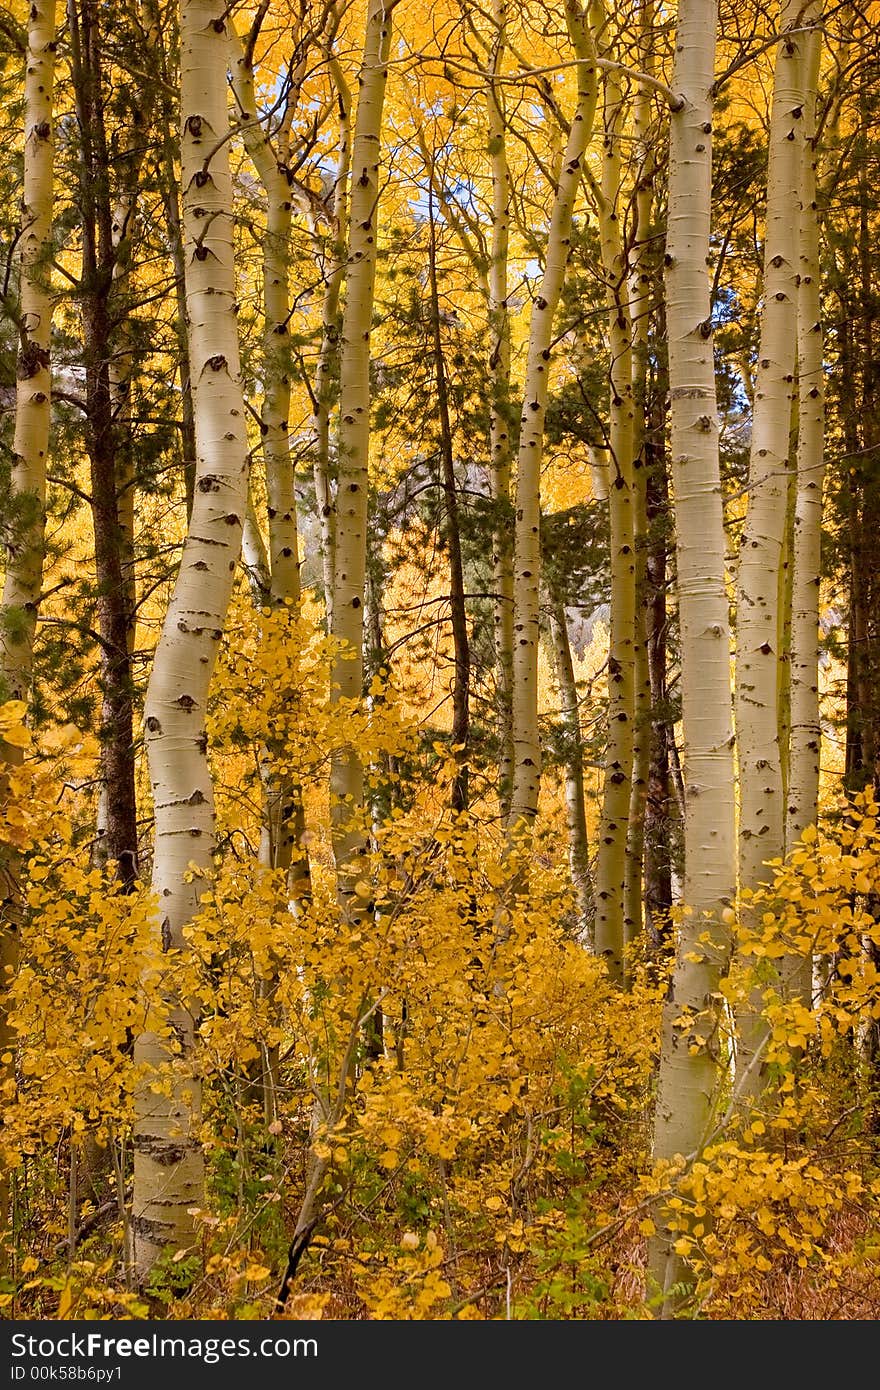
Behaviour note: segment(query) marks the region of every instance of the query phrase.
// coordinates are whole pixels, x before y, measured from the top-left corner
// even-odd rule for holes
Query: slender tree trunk
[[[736,722],[740,787],[739,890],[755,891],[770,875],[766,863],[783,855],[785,822],[778,698],[783,623],[779,600],[787,515],[791,417],[797,345],[798,218],[793,214],[799,205],[803,117],[800,49],[801,35],[783,36],[777,46],[771,116],[764,252],[764,286],[751,438],[748,508],[741,545],[737,589]],[[756,1058],[767,1031],[759,1013],[762,984],[738,1013],[737,1083],[744,1098],[760,1089],[763,1069]],[[783,35],[800,21],[801,0],[783,0],[778,27]]]
[[[490,453],[490,489],[494,507],[492,547],[493,563],[495,664],[498,694],[499,787],[502,816],[509,814],[513,780],[512,699],[513,661],[513,556],[509,521],[513,423],[510,394],[511,344],[508,298],[508,276],[511,182],[506,145],[506,123],[502,87],[497,80],[502,71],[506,45],[507,0],[492,0],[492,16],[496,29],[490,64],[491,76],[487,92],[488,126],[492,195],[490,259],[487,285],[490,340],[489,373],[490,407],[489,449]]]
[[[645,829],[652,740],[651,699],[652,693],[648,647],[650,599],[647,582],[647,491],[648,451],[647,428],[649,348],[649,328],[652,305],[652,245],[650,240],[654,162],[651,140],[651,92],[640,83],[633,97],[633,129],[637,161],[635,197],[636,237],[631,254],[630,313],[632,327],[633,465],[633,521],[635,582],[633,752],[631,789],[628,817],[623,914],[625,949],[641,934],[644,926],[643,879],[645,853]],[[639,12],[640,64],[643,71],[652,75],[654,64],[654,0],[643,0]]]
[[[258,120],[252,60],[256,26],[245,41],[234,35],[230,66],[244,144],[267,195],[267,222],[263,245],[263,396],[260,424],[266,472],[269,553],[257,561],[257,571],[268,574],[268,605],[277,609],[297,609],[301,598],[295,479],[288,424],[291,406],[289,328],[290,312],[290,237],[293,207],[292,188],[286,161],[287,132],[293,113],[293,94],[289,95],[277,139],[279,154]],[[301,911],[311,898],[311,868],[305,844],[305,813],[301,787],[277,768],[285,749],[270,735],[261,751],[260,766],[263,799],[260,855],[265,867],[283,871],[295,910]],[[275,1119],[279,1079],[276,1047],[263,1047],[250,1088],[259,1097],[267,1126]],[[268,971],[260,981],[260,990],[272,1008],[279,979],[286,963],[277,952],[271,952]],[[255,517],[246,517],[243,544],[251,554],[262,539]],[[302,69],[302,54],[291,86],[297,92]],[[253,503],[249,493],[248,508],[252,515]]]
[[[627,873],[627,845],[633,769],[635,694],[636,580],[635,574],[633,361],[627,260],[619,220],[618,205],[621,193],[620,128],[622,117],[621,76],[614,69],[605,74],[605,126],[601,188],[597,192],[602,262],[606,286],[610,364],[610,466],[609,495],[611,574],[608,676],[608,719],[603,796],[596,873],[596,910],[595,949],[605,960],[612,980],[624,982],[624,914]]]
[[[317,511],[321,532],[321,555],[327,632],[332,631],[336,517],[331,480],[330,423],[338,383],[341,323],[339,303],[346,258],[348,231],[348,187],[351,151],[351,94],[338,62],[334,58],[329,64],[337,95],[339,129],[333,195],[333,235],[326,266],[322,307],[321,343],[315,375],[312,429],[314,441],[313,471]]]
[[[667,317],[671,411],[671,461],[675,502],[678,599],[681,629],[681,670],[685,756],[685,901],[692,914],[683,919],[671,991],[664,1007],[653,1147],[655,1160],[680,1163],[699,1150],[711,1132],[719,1075],[715,1004],[718,981],[729,950],[729,933],[721,915],[735,895],[736,861],[732,715],[730,685],[730,637],[708,266],[711,213],[711,132],[717,12],[714,0],[679,0],[673,85],[678,104],[671,117],[666,266]],[[663,1296],[660,1316],[673,1316],[677,1301],[671,1290],[687,1273],[674,1249],[674,1238],[661,1213],[649,1249],[649,1278]],[[709,931],[711,946],[700,940]]]
[[[16,534],[7,549],[0,621],[0,701],[30,702],[35,634],[42,587],[45,528],[46,479],[51,413],[50,337],[52,316],[51,273],[54,165],[54,105],[56,8],[54,0],[34,0],[28,14],[24,94],[24,158],[21,233],[19,244],[20,287],[18,319],[19,347],[16,371],[16,398],[10,497],[18,506]],[[10,1026],[5,991],[17,973],[22,909],[18,855],[5,850],[0,861],[0,1055],[14,1058],[16,1035]],[[0,1173],[0,1236],[8,1229],[10,1214],[9,1175]],[[22,762],[22,749],[0,740],[0,781],[5,780],[4,768]],[[15,1086],[15,1060],[0,1063],[0,1087]],[[0,1251],[0,1270],[6,1256]]]
[[[445,515],[444,533],[449,565],[450,589],[450,619],[453,642],[454,662],[451,739],[459,766],[453,785],[451,802],[453,811],[465,811],[468,804],[468,774],[467,765],[469,722],[470,647],[467,625],[457,490],[454,467],[453,440],[445,362],[441,334],[437,270],[436,225],[432,188],[429,192],[429,281],[431,312],[431,329],[440,431],[440,447]]]
[[[584,751],[580,725],[579,704],[564,604],[560,596],[551,592],[549,596],[548,618],[557,684],[561,703],[560,715],[564,725],[564,754],[565,804],[570,872],[575,896],[577,916],[576,935],[580,942],[591,949],[595,906],[590,867],[589,843],[586,819],[583,762]]]
[[[666,521],[669,505],[664,448],[664,411],[661,404],[655,407],[645,453],[646,493],[649,540],[646,561],[647,615],[647,647],[652,710],[650,758],[645,816],[645,910],[650,952],[657,961],[663,961],[671,945],[672,870],[675,857],[674,836],[674,795],[671,784],[670,763],[670,742],[671,734],[667,687],[667,558]]]
[[[591,136],[597,100],[597,89],[594,46],[587,20],[575,0],[566,0],[566,21],[578,64],[578,95],[553,202],[541,286],[531,314],[517,465],[514,552],[514,635],[512,709],[514,757],[513,787],[507,828],[513,836],[519,827],[530,827],[537,813],[541,763],[538,723],[538,669],[540,549],[540,478],[554,321],[568,261],[574,202],[581,179],[581,163]]]
[[[219,0],[182,0],[180,14],[181,52],[181,160],[189,351],[193,382],[198,458],[192,517],[177,578],[155,656],[144,709],[155,814],[154,889],[158,897],[162,943],[166,949],[186,950],[183,930],[199,906],[200,881],[187,872],[189,864],[209,870],[214,842],[213,790],[207,756],[206,713],[208,690],[230,599],[246,509],[248,450],[239,360],[232,233],[232,187],[228,162],[226,84],[228,42],[224,9]],[[145,1071],[136,1095],[133,1225],[135,1265],[141,1278],[167,1247],[191,1248],[197,1235],[191,1210],[203,1201],[203,1161],[198,1135],[201,1105],[200,1081],[190,1064],[196,1021],[183,1001],[171,999],[171,1022],[179,1049],[173,1081],[168,1078],[169,1042],[152,1030],[136,1040],[135,1061]]]
[[[254,608],[261,609],[270,605],[271,595],[271,573],[268,554],[256,512],[250,487],[249,486],[242,538],[242,565],[246,573]],[[271,860],[262,860],[271,867]]]
[[[132,577],[130,534],[120,525],[118,459],[121,422],[115,418],[110,366],[117,343],[112,305],[119,238],[114,238],[109,155],[106,135],[103,60],[99,10],[94,0],[70,1],[68,8],[72,70],[80,143],[79,180],[82,238],[81,306],[85,376],[86,447],[90,466],[90,496],[94,530],[100,660],[101,714],[101,798],[99,824],[102,857],[112,863],[121,882],[130,887],[137,876],[137,816],[135,786],[133,687],[131,667]]]
[[[798,413],[797,478],[794,521],[790,669],[791,732],[785,849],[790,849],[818,816],[821,734],[819,704],[819,600],[824,459],[824,373],[820,294],[819,230],[816,182],[816,95],[821,47],[821,32],[817,28],[802,38],[804,85],[804,142],[802,147],[798,303]],[[792,982],[802,997],[810,998],[812,984],[809,960],[803,968],[801,980]]]
[[[824,457],[824,373],[820,294],[819,232],[816,181],[816,92],[822,36],[817,28],[802,38],[804,73],[804,136],[801,172],[798,316],[798,434],[792,594],[791,675],[791,743],[786,835],[786,848],[791,848],[806,827],[817,822],[821,736],[819,713],[819,591],[821,568],[821,533]]]
[[[296,608],[301,598],[297,512],[288,420],[291,406],[289,330],[290,308],[289,268],[292,191],[287,172],[256,117],[257,108],[251,59],[253,43],[234,39],[231,64],[232,82],[245,146],[267,195],[267,225],[263,245],[263,401],[260,420],[267,481],[269,604],[279,609]],[[278,775],[273,765],[278,751],[270,746],[261,760],[265,824],[270,847],[269,863],[287,874],[292,897],[300,903],[311,894],[310,866],[303,842],[305,819],[301,789]]]
[[[370,422],[370,351],[378,227],[380,146],[393,6],[386,0],[369,0],[352,152],[349,243],[340,371],[337,508],[332,633],[346,648],[344,655],[334,660],[331,682],[335,698],[358,702],[363,696],[363,643]],[[356,898],[351,890],[356,876],[356,861],[363,853],[363,768],[358,750],[350,745],[334,755],[331,773],[331,804],[333,847],[341,902],[346,912],[358,912]]]

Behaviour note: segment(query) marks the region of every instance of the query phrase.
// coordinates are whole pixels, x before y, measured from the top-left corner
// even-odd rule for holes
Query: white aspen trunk
[[[289,105],[279,138],[280,158],[256,117],[257,107],[249,44],[233,37],[232,80],[245,147],[259,175],[267,196],[267,224],[263,247],[263,361],[264,383],[261,426],[266,472],[268,512],[268,603],[279,608],[298,605],[301,595],[295,479],[290,446],[289,421],[291,399],[289,345],[290,293],[289,278],[290,234],[293,208],[292,189],[283,158],[286,147],[286,129],[293,110]],[[310,895],[310,865],[303,846],[305,821],[301,790],[275,774],[271,747],[261,757],[264,804],[263,848],[266,863],[287,873],[292,897],[300,903]],[[245,538],[251,551],[256,540],[246,518]]]
[[[335,564],[333,592],[332,635],[346,645],[346,655],[334,660],[331,677],[334,699],[361,700],[363,679],[363,644],[370,423],[370,344],[376,268],[381,130],[393,7],[387,0],[369,0],[351,161],[350,226],[340,372]],[[358,750],[350,745],[334,755],[330,782],[334,853],[342,904],[350,902],[349,884],[354,860],[364,852],[363,817],[363,768]]]
[[[711,125],[717,19],[716,0],[679,0],[673,80],[676,108],[671,116],[666,275],[672,472],[676,529],[677,582],[681,632],[681,678],[684,734],[685,842],[684,900],[691,914],[682,921],[672,985],[664,1008],[653,1148],[656,1161],[684,1160],[699,1150],[711,1131],[720,1072],[716,1030],[715,994],[729,950],[729,935],[721,916],[735,895],[736,858],[729,610],[725,570],[725,543],[719,463],[719,438],[713,355],[708,259],[711,218]],[[675,1237],[658,1213],[658,1229],[649,1246],[649,1293],[658,1288],[665,1295],[659,1316],[672,1316],[676,1303],[669,1290],[686,1272],[673,1248]],[[705,931],[712,931],[713,948],[699,942]]]
[[[289,274],[289,245],[293,205],[291,185],[257,117],[257,105],[247,45],[242,45],[233,32],[230,68],[244,145],[267,195],[267,224],[263,244],[263,364],[264,382],[261,429],[266,471],[269,529],[269,563],[271,579],[270,599],[276,605],[300,601],[300,585],[297,518],[288,424],[290,405],[289,323],[290,313]]]
[[[4,699],[28,700],[31,682],[33,646],[42,583],[47,462],[51,406],[50,341],[52,302],[49,284],[52,237],[54,156],[55,0],[34,0],[28,17],[25,77],[25,135],[21,235],[19,243],[20,285],[19,325],[20,343],[16,375],[16,399],[10,496],[26,501],[30,513],[23,520],[22,533],[8,553],[2,599],[3,622],[0,626],[0,656]]]
[[[635,588],[633,761],[627,833],[623,921],[625,950],[641,934],[644,924],[643,873],[647,803],[652,738],[650,666],[648,648],[650,601],[647,589],[647,469],[646,426],[649,331],[652,297],[650,230],[655,164],[651,142],[651,91],[643,84],[637,85],[633,100],[633,133],[637,163],[635,178],[636,237],[631,254],[630,303],[632,346],[633,438],[633,513]],[[640,67],[651,77],[654,71],[654,0],[642,0],[639,13]]]
[[[587,20],[576,0],[566,0],[566,22],[578,62],[578,97],[558,178],[549,227],[542,283],[531,314],[517,465],[514,552],[514,628],[512,713],[514,768],[508,830],[512,837],[519,827],[530,827],[537,813],[541,766],[541,754],[538,725],[538,671],[540,547],[540,478],[554,319],[563,285],[570,247],[571,224],[583,157],[590,139],[597,101],[597,89],[594,44]]]
[[[258,118],[252,63],[252,42],[242,42],[229,19],[232,41],[230,73],[244,145],[263,185],[267,201],[267,222],[263,245],[262,280],[263,304],[263,398],[260,418],[267,487],[268,555],[256,559],[256,574],[268,572],[268,604],[276,608],[297,607],[301,597],[298,532],[294,469],[290,446],[289,421],[291,399],[289,347],[290,293],[290,237],[293,207],[292,186],[286,163],[289,124],[294,110],[294,96],[289,94],[280,132],[276,134],[278,154]],[[259,860],[265,867],[284,871],[292,901],[301,907],[311,893],[310,863],[304,845],[305,819],[301,788],[276,771],[276,742],[270,735],[261,749],[262,819]],[[274,1119],[278,1086],[277,1048],[263,1047],[255,1087],[261,1098],[266,1124]],[[278,952],[271,952],[268,970],[260,981],[261,992],[272,1004],[284,963]],[[252,499],[249,492],[242,547],[252,558],[263,538],[252,514]],[[297,92],[302,73],[301,62],[292,77],[293,92]]]
[[[348,187],[351,152],[351,94],[338,62],[334,58],[330,64],[331,74],[336,88],[339,124],[333,198],[333,240],[324,273],[325,281],[322,309],[322,334],[314,386],[314,413],[312,423],[315,453],[313,467],[317,511],[321,530],[321,550],[326,626],[328,633],[333,629],[333,596],[335,565],[335,507],[330,478],[330,422],[339,356],[341,329],[339,303],[346,258],[348,231]]]
[[[565,752],[564,790],[570,873],[575,894],[577,915],[576,936],[582,944],[591,949],[595,906],[591,877],[589,847],[585,808],[583,753],[578,699],[564,604],[559,597],[551,593],[549,597],[548,620],[557,682],[561,703],[560,715],[564,722]]]
[[[271,592],[271,574],[267,548],[263,537],[250,488],[248,492],[242,539],[242,565],[246,573],[253,602],[255,608],[262,608],[269,605]]]
[[[510,501],[512,446],[510,404],[511,341],[508,302],[508,274],[511,185],[506,146],[506,122],[501,88],[496,79],[501,75],[506,45],[507,0],[492,0],[492,16],[496,29],[487,99],[492,198],[490,257],[487,285],[490,344],[489,371],[490,407],[490,491],[497,510],[493,536],[494,633],[496,672],[498,682],[499,784],[502,815],[508,814],[513,780],[513,751],[511,710],[513,671],[513,577],[511,540],[507,517]]]
[[[0,701],[13,700],[29,702],[35,633],[42,588],[45,527],[46,476],[51,414],[50,344],[52,303],[49,280],[52,239],[54,165],[54,99],[56,8],[54,0],[34,0],[29,11],[25,62],[23,195],[19,252],[20,278],[19,329],[20,343],[16,375],[16,399],[10,496],[23,505],[20,534],[7,550],[0,620]],[[22,903],[15,857],[0,857],[0,1052],[14,1058],[17,1035],[9,1026],[6,991],[18,971]],[[8,1229],[10,1195],[8,1174],[0,1174],[0,1235]],[[3,765],[19,764],[23,750],[0,740],[0,782],[4,777]],[[15,1082],[15,1062],[0,1063],[0,1083]],[[0,1269],[5,1265],[5,1254],[0,1254]]]
[[[737,580],[736,659],[736,732],[740,788],[739,852],[739,890],[754,891],[770,877],[766,864],[784,853],[785,807],[779,729],[779,664],[782,658],[783,617],[780,608],[780,580],[786,532],[791,421],[797,342],[798,215],[803,125],[803,98],[801,88],[800,34],[781,38],[777,46],[770,130],[760,341],[754,389],[748,506],[742,539]],[[766,1030],[759,1015],[761,986],[738,1015],[737,1083],[743,1098],[760,1090],[762,1069],[756,1057]],[[782,35],[800,21],[801,0],[783,0],[778,27]]]
[[[790,669],[791,673],[791,733],[786,838],[786,848],[791,849],[806,828],[817,820],[821,737],[818,688],[820,559],[824,454],[824,381],[820,291],[819,236],[816,184],[816,95],[822,34],[817,27],[802,38],[804,73],[804,137],[801,172],[798,313],[798,415],[797,482],[794,525]],[[821,6],[814,7],[820,11],[814,22],[821,23]]]
[[[786,850],[793,848],[806,828],[818,820],[821,735],[819,700],[819,609],[824,461],[824,374],[820,292],[820,259],[817,199],[816,98],[821,51],[821,2],[812,7],[813,30],[802,38],[803,59],[804,134],[801,173],[798,311],[798,422],[796,490],[792,548],[792,588],[790,658],[790,746],[787,797]],[[813,992],[812,960],[794,957],[784,968],[789,991],[809,1003]]]
[[[621,178],[620,135],[622,94],[620,74],[614,69],[605,74],[605,123],[601,188],[596,191],[603,272],[605,277],[610,363],[610,458],[609,497],[611,574],[608,674],[608,715],[603,796],[596,869],[595,951],[604,958],[611,978],[621,984],[624,977],[624,904],[627,875],[627,842],[633,766],[635,697],[635,634],[636,602],[634,516],[634,431],[632,334],[629,303],[629,274],[618,212]]]
[[[208,691],[231,594],[247,502],[247,440],[237,332],[232,227],[233,194],[228,161],[226,82],[228,43],[224,6],[217,0],[182,0],[180,14],[181,64],[181,161],[189,352],[193,383],[197,449],[196,482],[191,519],[177,578],[155,656],[145,704],[145,729],[155,812],[153,888],[158,898],[162,941],[166,949],[185,950],[184,927],[198,909],[201,884],[187,873],[189,864],[208,870],[214,846],[214,813],[205,724]],[[135,1060],[145,1070],[136,1095],[134,1188],[132,1218],[135,1266],[141,1279],[168,1247],[191,1248],[197,1236],[192,1210],[203,1200],[203,1160],[198,1135],[201,1106],[200,1080],[190,1062],[196,1021],[182,1000],[170,1000],[175,1049],[153,1030],[136,1039]],[[176,1051],[177,1064],[172,1085],[168,1083],[168,1063]]]

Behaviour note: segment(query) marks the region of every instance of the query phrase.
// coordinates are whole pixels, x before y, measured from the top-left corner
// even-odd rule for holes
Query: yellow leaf
[[[67,1283],[61,1293],[58,1307],[57,1316],[60,1319],[64,1319],[67,1315],[72,1305],[72,1292],[71,1285]]]
[[[29,731],[19,724],[2,730],[2,738],[6,743],[15,747],[24,748],[28,747],[31,742],[31,735]]]

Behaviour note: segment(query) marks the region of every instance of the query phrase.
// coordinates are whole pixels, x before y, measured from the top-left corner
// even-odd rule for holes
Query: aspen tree
[[[50,338],[53,302],[49,283],[52,242],[54,158],[55,0],[36,0],[29,10],[25,64],[24,141],[24,169],[21,230],[18,249],[20,282],[17,324],[19,339],[11,484],[11,496],[21,507],[19,531],[7,551],[0,628],[0,657],[4,699],[28,700],[32,676],[33,648],[42,584],[45,518],[46,475],[51,413]]]
[[[824,372],[820,296],[819,236],[816,178],[816,97],[822,34],[817,26],[800,39],[803,51],[804,138],[802,148],[800,203],[799,277],[797,294],[798,394],[797,478],[794,525],[790,668],[791,672],[791,738],[786,833],[786,849],[792,848],[806,827],[816,822],[818,810],[821,735],[819,713],[819,598],[824,450]],[[821,7],[816,5],[803,22],[821,24]]]
[[[707,267],[711,218],[711,144],[717,11],[714,0],[679,0],[673,80],[665,276],[670,389],[671,459],[676,528],[677,582],[681,632],[681,676],[684,741],[685,839],[684,899],[688,914],[683,918],[672,985],[664,1009],[653,1146],[655,1160],[680,1164],[696,1153],[710,1136],[719,1078],[715,993],[730,947],[722,915],[734,898],[736,874],[732,713],[730,683],[730,640],[709,281]],[[671,1289],[687,1274],[661,1214],[649,1247],[649,1295],[658,1289],[662,1299],[659,1316],[671,1317],[677,1304]],[[709,931],[712,943],[700,940]]]
[[[95,860],[112,863],[119,879],[130,887],[138,875],[138,841],[135,779],[133,650],[135,637],[134,516],[135,484],[130,395],[133,366],[130,272],[139,177],[146,148],[144,135],[151,123],[155,89],[152,83],[129,115],[130,124],[111,164],[108,99],[134,101],[133,80],[108,71],[106,15],[93,0],[68,4],[68,26],[78,131],[78,195],[82,248],[79,300],[82,320],[86,449],[89,463],[100,647],[101,729],[100,780]],[[147,36],[155,41],[158,22],[152,7],[147,14]]]
[[[248,451],[239,358],[232,235],[232,187],[228,162],[226,79],[228,43],[225,8],[216,0],[182,0],[180,12],[181,68],[181,168],[189,346],[198,457],[192,514],[179,570],[155,656],[145,704],[145,729],[155,812],[153,887],[158,899],[162,944],[166,949],[185,950],[184,928],[198,907],[202,874],[210,868],[214,841],[213,789],[208,761],[205,722],[208,690],[230,599],[246,509]],[[150,1026],[135,1042],[135,1063],[143,1069],[136,1096],[135,1153],[132,1217],[135,1269],[142,1278],[169,1245],[188,1248],[196,1238],[192,1211],[203,1197],[203,1161],[198,1135],[201,1105],[200,1082],[190,1063],[196,1021],[183,1000],[169,1000],[174,1047],[164,1032]]]
[[[507,0],[491,0],[495,35],[491,51],[487,105],[492,201],[489,265],[487,288],[490,341],[489,368],[490,413],[489,436],[490,465],[490,491],[496,509],[492,543],[493,561],[495,658],[498,687],[499,750],[499,785],[503,815],[508,812],[513,781],[512,701],[513,659],[513,569],[509,518],[512,451],[510,397],[511,344],[508,283],[511,183],[506,144],[506,119],[500,82],[506,47]]]
[[[564,725],[565,750],[564,771],[564,791],[570,873],[577,907],[577,937],[584,945],[593,946],[592,935],[595,909],[586,818],[583,761],[583,743],[581,734],[578,693],[575,678],[564,603],[558,594],[550,592],[548,607],[548,621],[557,685],[561,702],[560,714]]]
[[[581,179],[582,161],[591,136],[598,95],[594,44],[586,14],[575,0],[566,0],[566,24],[577,60],[577,105],[571,122],[552,207],[542,281],[531,314],[516,476],[514,555],[514,633],[512,711],[514,770],[508,829],[513,834],[519,825],[530,826],[537,812],[541,765],[541,754],[538,725],[538,664],[540,549],[540,478],[554,321],[568,261],[574,203]]]
[[[633,99],[633,134],[636,160],[634,197],[635,221],[634,242],[630,256],[630,313],[632,337],[633,453],[633,531],[635,599],[633,693],[633,755],[627,833],[623,917],[625,948],[641,933],[644,921],[643,898],[643,863],[645,855],[645,829],[652,736],[651,706],[652,688],[648,647],[648,623],[651,600],[648,587],[648,546],[647,479],[648,474],[647,403],[649,356],[649,326],[652,307],[651,244],[650,235],[655,164],[652,142],[651,92],[644,84],[638,84]],[[639,7],[639,47],[641,68],[649,77],[654,72],[654,0],[643,0]]]
[[[377,249],[381,131],[392,23],[391,14],[398,0],[369,0],[351,158],[349,235],[340,368],[337,491],[332,633],[346,648],[333,662],[331,683],[334,699],[360,700],[362,693],[369,443],[370,439],[370,350]],[[348,885],[356,857],[362,853],[363,769],[358,750],[350,745],[334,755],[331,772],[333,846],[343,904],[349,901]]]
[[[603,797],[596,868],[595,950],[605,959],[612,980],[624,981],[624,913],[627,839],[633,764],[636,596],[634,516],[634,431],[632,330],[629,302],[629,274],[618,209],[621,196],[620,126],[622,119],[621,74],[614,68],[605,73],[605,120],[601,186],[594,190],[598,213],[603,274],[605,279],[610,360],[610,450],[609,501],[611,568],[608,720]]]
[[[24,159],[21,226],[18,252],[20,280],[17,320],[19,347],[16,371],[15,419],[10,494],[19,507],[18,532],[8,547],[0,616],[0,700],[30,701],[34,642],[43,580],[47,459],[49,451],[52,389],[50,347],[52,313],[51,272],[54,166],[54,102],[56,11],[54,0],[32,0],[27,20],[24,92]],[[0,868],[0,1054],[14,1054],[15,1037],[9,1026],[5,993],[18,968],[22,906],[16,859],[3,855]],[[0,784],[3,780],[3,764],[14,765],[24,756],[20,747],[0,740]],[[6,1173],[0,1175],[0,1232],[8,1225],[9,1187]],[[0,1065],[0,1080],[14,1077],[14,1063]]]
[[[327,632],[332,631],[333,594],[335,561],[335,508],[330,475],[330,426],[339,362],[341,328],[340,297],[345,267],[348,230],[348,189],[351,149],[351,93],[338,60],[331,53],[329,59],[330,72],[337,98],[338,132],[333,188],[331,241],[323,271],[324,285],[321,314],[321,342],[315,373],[312,429],[314,442],[313,472],[317,510],[321,531],[321,556]]]
[[[492,40],[486,44],[489,65],[486,104],[491,200],[488,258],[460,212],[446,196],[422,132],[415,133],[435,197],[469,260],[486,307],[489,342],[488,371],[489,401],[489,486],[494,508],[492,534],[493,610],[498,746],[498,788],[502,818],[509,816],[513,777],[512,702],[513,658],[513,549],[510,523],[511,503],[511,470],[514,446],[514,423],[511,410],[511,330],[508,300],[509,256],[512,186],[507,154],[507,118],[501,79],[507,47],[508,0],[491,0]]]
[[[797,348],[798,218],[803,122],[801,82],[800,35],[786,32],[799,23],[800,0],[784,0],[780,15],[770,126],[760,339],[754,392],[747,513],[742,537],[737,581],[736,658],[736,730],[740,791],[739,854],[739,892],[756,890],[770,876],[766,864],[783,855],[785,822],[778,710],[778,687],[783,621],[780,606],[780,578],[786,529],[791,419]],[[758,1054],[766,1029],[758,1016],[761,990],[740,1013],[737,1063],[738,1087],[743,1094],[757,1090],[762,1075]]]
[[[453,641],[454,667],[452,690],[452,708],[451,741],[459,765],[453,782],[451,802],[453,811],[467,810],[469,779],[466,759],[470,727],[469,687],[471,661],[464,586],[460,523],[454,464],[453,440],[446,366],[442,339],[437,267],[437,231],[432,187],[429,191],[429,287],[431,318],[431,333],[440,433],[440,447],[445,515],[443,530],[449,565],[450,605],[450,623]]]
[[[664,443],[666,391],[659,382],[655,391],[644,458],[649,536],[646,560],[647,616],[647,647],[652,710],[650,757],[644,831],[644,907],[650,954],[659,961],[666,953],[671,936],[672,876],[678,838],[679,820],[670,767],[674,732],[668,711],[667,656],[667,541],[665,533],[669,504]]]
[[[269,542],[266,557],[268,580],[267,605],[278,608],[296,608],[301,598],[297,512],[289,429],[291,398],[289,349],[290,289],[290,233],[296,195],[288,172],[291,123],[304,68],[304,51],[296,65],[277,139],[278,153],[258,120],[253,69],[253,53],[266,6],[259,10],[247,38],[238,38],[231,20],[227,22],[233,34],[230,70],[243,141],[267,195],[267,220],[262,259],[263,337],[263,398],[260,421],[266,477]],[[264,800],[263,857],[267,867],[282,869],[289,876],[291,892],[297,902],[310,894],[310,870],[303,844],[305,825],[301,790],[276,775],[272,765],[272,751],[266,750],[260,761]],[[254,545],[253,525],[245,518],[249,551]],[[305,49],[305,35],[299,34],[299,47]]]
[[[288,423],[291,403],[289,334],[290,304],[290,233],[296,200],[290,168],[290,130],[304,71],[306,38],[301,28],[296,40],[300,60],[293,66],[282,117],[272,143],[258,117],[252,57],[268,4],[263,0],[246,37],[238,37],[231,18],[227,22],[231,35],[230,75],[243,142],[263,186],[267,203],[266,229],[262,244],[263,386],[260,426],[266,477],[269,546],[264,548],[249,489],[243,536],[243,552],[247,559],[252,594],[261,607],[295,610],[300,601],[299,543],[294,471]],[[259,859],[266,868],[283,871],[292,902],[299,911],[311,896],[311,870],[305,843],[305,815],[301,788],[277,771],[278,739],[261,748],[259,760],[263,804]],[[276,1119],[278,1084],[277,1049],[261,1044],[261,1060],[252,1070],[260,1075],[252,1085],[260,1099],[267,1126]],[[268,970],[259,982],[262,995],[272,1000],[284,963],[277,952],[270,952]]]
[[[256,21],[246,41],[233,33],[230,61],[231,83],[238,109],[238,119],[245,148],[260,178],[267,197],[267,221],[263,244],[262,277],[264,318],[263,347],[264,394],[260,417],[268,499],[270,592],[273,603],[298,602],[300,595],[299,554],[293,468],[288,429],[290,394],[288,327],[290,315],[289,265],[293,191],[287,176],[284,145],[289,144],[289,123],[293,113],[294,99],[288,98],[279,136],[281,147],[277,155],[258,118],[252,62],[259,27]]]

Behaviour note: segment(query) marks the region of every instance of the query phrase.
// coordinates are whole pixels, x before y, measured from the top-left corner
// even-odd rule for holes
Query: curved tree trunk
[[[180,567],[155,656],[145,707],[146,736],[155,811],[154,889],[158,897],[162,943],[166,949],[185,950],[183,929],[198,908],[200,883],[187,872],[189,864],[208,870],[214,845],[213,791],[208,761],[205,721],[209,686],[229,603],[246,510],[248,449],[239,361],[232,232],[232,187],[228,162],[226,80],[228,42],[223,4],[217,0],[182,0],[180,16],[183,219],[190,363],[192,372],[198,458],[193,509]],[[198,1136],[201,1103],[199,1078],[188,1065],[196,1022],[183,1001],[171,999],[171,1023],[180,1050],[172,1085],[168,1083],[169,1043],[154,1031],[146,1031],[135,1042],[135,1061],[145,1070],[136,1095],[133,1221],[135,1266],[141,1278],[167,1247],[189,1248],[197,1238],[192,1210],[203,1200],[203,1161]],[[152,1089],[150,1076],[165,1080],[162,1088]]]

